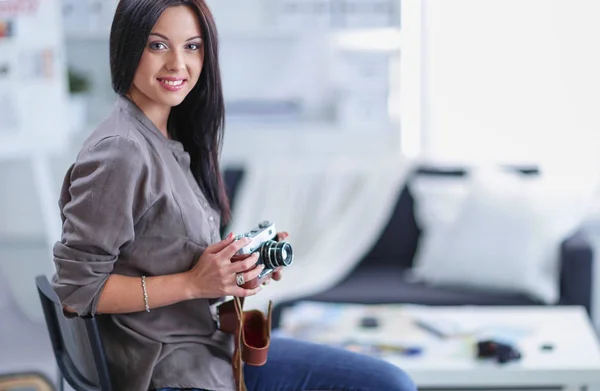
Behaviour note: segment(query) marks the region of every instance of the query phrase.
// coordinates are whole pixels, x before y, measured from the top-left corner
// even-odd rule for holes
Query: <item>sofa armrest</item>
[[[591,243],[585,233],[580,230],[573,235],[564,240],[561,245],[560,256],[561,254],[560,289],[560,299],[559,304],[568,305],[579,305],[584,306],[588,313],[591,314],[592,291],[593,271],[593,251]]]

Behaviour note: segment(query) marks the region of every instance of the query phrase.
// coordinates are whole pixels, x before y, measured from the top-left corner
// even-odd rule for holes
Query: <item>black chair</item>
[[[64,390],[64,379],[76,391],[112,391],[107,361],[95,317],[66,317],[63,313],[62,306],[49,281],[45,275],[36,276],[36,283],[42,306],[52,346],[59,370],[59,390]]]

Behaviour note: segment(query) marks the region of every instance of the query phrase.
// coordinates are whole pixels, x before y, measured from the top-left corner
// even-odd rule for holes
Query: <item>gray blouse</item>
[[[190,171],[190,158],[181,143],[166,138],[132,101],[120,96],[111,114],[86,140],[75,162],[67,172],[61,192],[59,204],[63,223],[62,239],[54,245],[55,274],[52,280],[53,287],[63,304],[72,308],[80,315],[95,315],[100,294],[109,275],[113,273],[129,276],[156,276],[183,272],[189,270],[207,246],[220,240],[220,216],[208,203]],[[231,364],[233,341],[231,336],[217,331],[208,299],[197,299],[137,313],[102,315],[97,317],[106,350],[114,385],[118,391],[144,391],[159,387],[196,388],[215,390],[234,390],[235,386]],[[140,282],[140,301],[143,296]]]

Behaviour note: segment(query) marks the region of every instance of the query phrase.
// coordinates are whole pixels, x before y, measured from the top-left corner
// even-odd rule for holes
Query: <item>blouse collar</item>
[[[119,96],[117,102],[118,106],[129,113],[147,129],[165,143],[169,148],[175,152],[184,152],[184,148],[182,142],[167,138],[143,112],[135,103],[125,96]]]

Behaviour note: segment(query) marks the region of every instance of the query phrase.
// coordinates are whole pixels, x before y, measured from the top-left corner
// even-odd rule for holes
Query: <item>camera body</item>
[[[251,239],[250,243],[239,250],[234,258],[242,259],[256,252],[260,255],[256,265],[264,264],[264,268],[256,279],[246,282],[242,287],[249,289],[253,289],[262,283],[266,277],[278,267],[285,267],[290,265],[293,261],[293,250],[291,245],[287,242],[277,240],[277,232],[274,224],[269,221],[262,221],[255,227],[248,232],[237,236],[236,241],[246,237]]]

